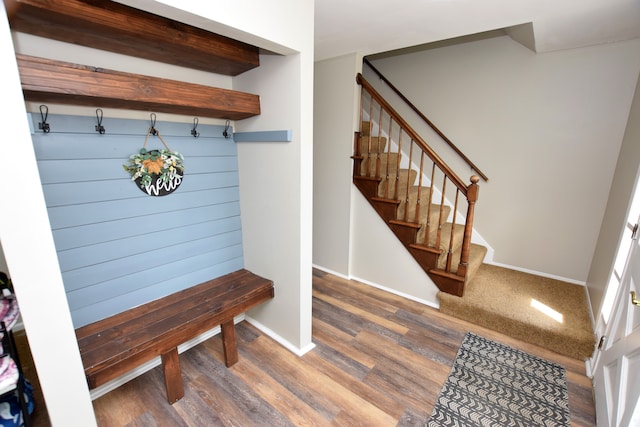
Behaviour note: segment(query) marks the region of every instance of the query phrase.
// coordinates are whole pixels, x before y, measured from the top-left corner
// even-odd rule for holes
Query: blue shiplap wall
[[[96,118],[75,116],[49,115],[50,133],[45,134],[37,128],[42,119],[40,114],[32,114],[32,136],[52,230],[74,326],[78,327],[213,278],[244,268],[240,214],[237,151],[233,139],[224,139],[222,126],[200,125],[196,129],[201,135],[195,139],[190,133],[193,125],[157,121],[155,127],[172,150],[182,153],[185,159],[185,170],[183,182],[174,193],[161,197],[150,197],[138,189],[122,166],[142,146],[151,121],[104,118],[105,135],[95,132]],[[151,135],[146,148],[162,148],[162,142]]]

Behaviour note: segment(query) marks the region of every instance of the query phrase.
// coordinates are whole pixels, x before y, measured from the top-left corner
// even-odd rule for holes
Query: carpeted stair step
[[[465,287],[464,295],[460,297],[441,292],[437,295],[440,302],[440,311],[457,318],[472,322],[507,335],[580,360],[590,357],[594,349],[595,341],[588,310],[585,287],[553,279],[486,264],[482,264],[473,278]],[[539,311],[531,304],[534,300],[562,314],[562,321],[557,321]]]
[[[363,136],[368,136],[372,134],[372,122],[368,121],[362,121],[360,129],[360,134]]]
[[[427,224],[428,219],[433,228],[440,222],[446,221],[452,209],[448,206],[442,206],[433,202],[429,207],[430,187],[423,187],[413,186],[409,191],[408,202],[404,197],[400,202],[397,213],[397,219],[405,221],[417,222],[423,224]],[[420,206],[418,218],[416,218],[416,209]],[[405,207],[408,205],[407,214],[405,217]]]
[[[412,186],[409,190],[408,200],[404,197],[402,198],[398,213],[398,219],[404,217],[405,205],[408,204],[409,208],[407,214],[407,218],[415,218],[415,211],[417,203],[419,202],[421,214],[425,210],[427,205],[429,201],[431,189],[432,188],[423,186],[422,187],[416,186]]]
[[[449,251],[449,242],[451,241],[452,227],[454,228],[453,233],[453,244],[451,249],[455,252],[461,247],[464,235],[464,225],[460,224],[443,223],[439,233],[440,237],[439,248],[444,252]],[[432,247],[437,247],[438,233],[437,223],[430,227],[429,237],[428,241],[425,241],[426,228],[426,224],[422,225],[418,232],[416,243],[423,244]]]
[[[359,139],[359,152],[361,155],[365,155],[368,153],[384,153],[386,149],[387,137],[368,136],[361,136]]]
[[[485,256],[487,252],[487,248],[484,246],[471,243],[470,248],[467,272],[466,276],[468,280],[472,280],[474,275],[482,264]],[[453,254],[451,266],[451,273],[457,273],[461,254],[461,247],[458,247]],[[443,253],[438,262],[437,268],[443,270],[446,266],[446,253]]]
[[[378,176],[383,177],[388,174],[393,176],[397,175],[398,165],[398,153],[373,153],[369,154],[364,154],[360,169],[360,174],[363,176]],[[378,163],[378,158],[379,160],[379,166]]]
[[[401,221],[411,222],[420,224],[423,230],[419,237],[420,237],[420,242],[424,242],[424,234],[428,223],[430,230],[434,230],[438,228],[439,221],[441,217],[446,220],[451,210],[450,206],[444,206],[433,204],[431,206],[423,205],[420,208],[418,219],[415,214],[416,210],[415,205],[410,209],[408,210],[406,218],[404,215],[404,203],[401,203],[398,208],[396,218]]]
[[[454,295],[462,296],[464,292],[466,279],[471,279],[482,263],[487,252],[487,248],[483,246],[475,244],[471,244],[469,250],[469,256],[466,271],[459,271],[459,265],[461,253],[461,247],[452,254],[450,269],[447,268],[447,255],[435,249],[424,246],[425,245],[411,244],[408,248],[416,260],[427,273],[439,289],[442,292]]]
[[[417,176],[417,172],[415,170],[401,169],[400,170],[398,175],[390,175],[388,179],[383,177],[378,188],[378,197],[390,199],[401,199],[406,193],[408,185],[413,185]],[[396,179],[398,182],[397,194],[401,197],[396,196]]]

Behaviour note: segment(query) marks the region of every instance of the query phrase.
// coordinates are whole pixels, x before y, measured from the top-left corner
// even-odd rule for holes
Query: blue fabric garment
[[[0,427],[22,427],[24,423],[17,390],[0,397]],[[29,414],[33,413],[34,409],[33,392],[33,387],[29,381],[23,378],[25,390],[25,397]]]

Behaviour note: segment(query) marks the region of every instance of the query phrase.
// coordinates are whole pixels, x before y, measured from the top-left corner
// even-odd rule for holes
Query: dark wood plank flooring
[[[94,401],[96,416],[100,427],[145,426],[423,426],[430,413],[466,332],[470,331],[561,364],[567,369],[570,408],[573,426],[596,426],[591,381],[585,374],[584,363],[442,314],[437,310],[359,283],[314,270],[313,285],[313,340],[317,347],[302,357],[296,356],[246,322],[237,325],[240,361],[229,369],[223,365],[221,337],[217,336],[180,355],[185,387],[185,397],[171,406],[166,402],[161,367],[156,368]]]

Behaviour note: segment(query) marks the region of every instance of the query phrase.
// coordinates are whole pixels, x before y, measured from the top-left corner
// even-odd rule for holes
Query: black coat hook
[[[104,127],[105,126],[102,126],[103,115],[103,111],[99,108],[97,110],[96,108],[97,125],[95,126],[95,130],[100,134],[104,134],[106,131]]]
[[[44,133],[49,133],[50,131],[50,126],[47,122],[48,112],[48,107],[45,105],[40,105],[40,111],[42,120],[43,121],[39,123],[39,129],[43,130]]]
[[[198,121],[199,121],[197,117],[195,117],[194,120],[194,125],[191,131],[191,135],[195,137],[195,138],[199,137],[200,133],[197,131]]]
[[[151,113],[150,115],[151,121],[151,126],[149,130],[149,133],[155,136],[159,133],[158,132],[155,128],[156,120],[156,115],[155,113]]]
[[[223,136],[227,139],[231,138],[231,133],[229,132],[230,126],[230,120],[227,120],[225,124],[225,128],[223,132]]]

